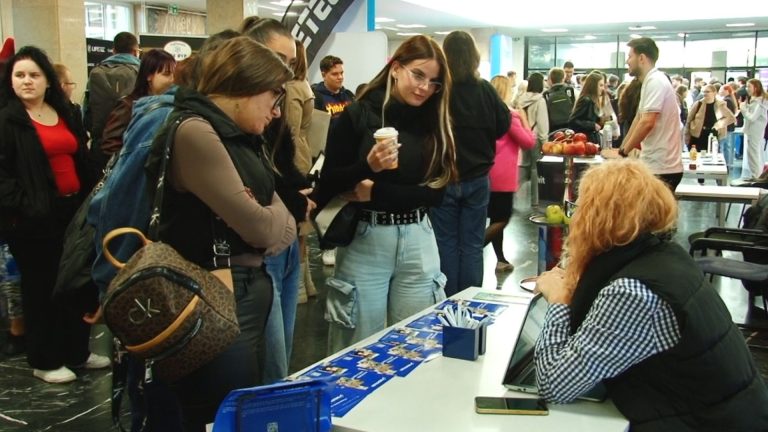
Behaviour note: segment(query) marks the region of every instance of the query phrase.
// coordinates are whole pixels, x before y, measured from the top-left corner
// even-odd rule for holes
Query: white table
[[[755,187],[715,186],[693,184],[679,184],[675,191],[675,195],[681,200],[696,201],[715,202],[718,206],[718,210],[717,217],[719,226],[724,226],[725,220],[724,208],[721,203],[756,204],[761,194],[766,190]]]
[[[509,391],[501,384],[527,305],[512,304],[488,329],[487,353],[475,361],[439,357],[418,367],[405,378],[395,377],[367,397],[343,418],[333,418],[334,431],[390,432],[395,431],[487,432],[496,431],[564,431],[575,432],[624,431],[628,423],[611,402],[596,403],[581,401],[565,405],[549,404],[549,416],[491,415],[474,413],[474,396],[533,397],[529,394]],[[470,298],[483,289],[470,287],[453,298]],[[379,339],[388,329],[368,338],[355,345],[361,347]],[[397,324],[402,326],[429,311],[426,310]],[[336,357],[338,353],[317,363]],[[487,290],[496,293],[501,291]]]
[[[702,157],[701,163],[693,169],[690,168],[690,162],[689,155],[687,152],[682,154],[682,160],[684,169],[683,173],[684,177],[688,177],[700,179],[714,179],[719,186],[724,186],[728,184],[728,168],[723,154],[719,153],[715,155],[709,155],[706,157]]]

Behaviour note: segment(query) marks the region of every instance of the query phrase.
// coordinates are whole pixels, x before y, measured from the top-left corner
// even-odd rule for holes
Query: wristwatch
[[[626,158],[628,156],[627,153],[624,152],[623,147],[619,147],[618,152],[618,153],[621,157]]]

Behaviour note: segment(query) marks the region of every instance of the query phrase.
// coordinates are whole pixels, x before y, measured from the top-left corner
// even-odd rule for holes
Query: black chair
[[[703,235],[692,238],[689,252],[705,274],[710,274],[710,281],[714,275],[718,275],[741,280],[745,288],[749,293],[749,304],[752,309],[756,297],[761,295],[764,310],[768,313],[768,232],[752,229],[741,229],[713,227],[704,232]],[[722,251],[741,252],[742,259],[722,257]]]

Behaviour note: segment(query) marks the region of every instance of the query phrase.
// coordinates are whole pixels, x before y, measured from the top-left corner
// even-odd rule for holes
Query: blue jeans
[[[266,355],[264,369],[264,384],[270,384],[288,376],[291,355],[299,287],[300,266],[298,240],[293,243],[279,255],[265,257],[265,269],[273,281],[273,301],[265,332]]]
[[[349,246],[337,248],[336,263],[334,276],[327,279],[328,290],[325,317],[330,324],[328,346],[330,353],[338,351],[444,299],[445,276],[440,272],[437,248],[430,219],[426,215],[421,222],[404,225],[374,225],[366,221],[358,222],[355,238]]]
[[[446,295],[451,296],[462,290],[471,286],[483,286],[483,259],[484,237],[487,209],[490,193],[490,186],[488,176],[464,181],[448,186],[441,206],[433,208],[430,213],[434,226],[439,252],[442,272],[447,276]]]

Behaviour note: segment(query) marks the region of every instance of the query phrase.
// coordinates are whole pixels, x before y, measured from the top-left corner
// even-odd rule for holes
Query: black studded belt
[[[363,209],[360,213],[360,220],[368,222],[374,225],[401,225],[417,223],[423,219],[427,212],[426,208],[420,208],[409,211],[401,212],[386,212],[369,210]]]

